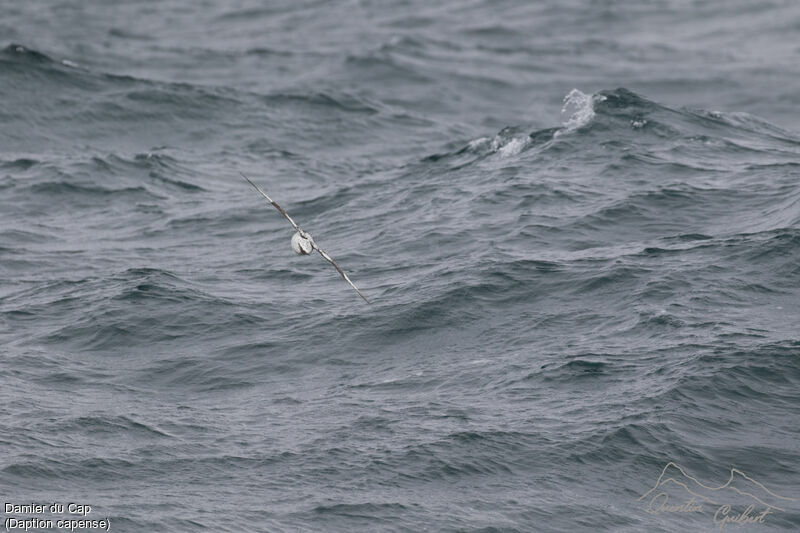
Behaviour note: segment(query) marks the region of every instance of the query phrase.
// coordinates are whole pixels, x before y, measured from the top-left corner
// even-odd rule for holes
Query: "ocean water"
[[[6,2],[0,8],[0,491],[7,530],[57,531],[56,520],[106,520],[112,531],[519,531],[799,531],[800,518],[800,4],[793,1],[449,1],[437,2],[186,0],[112,2],[65,0],[50,2]],[[366,305],[322,257],[294,255],[289,224],[238,175],[248,174],[335,258],[372,303]],[[74,523],[73,531],[99,531],[103,523]]]

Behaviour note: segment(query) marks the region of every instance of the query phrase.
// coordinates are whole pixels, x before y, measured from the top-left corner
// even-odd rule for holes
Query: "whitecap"
[[[577,89],[572,89],[564,98],[561,112],[562,124],[562,129],[556,132],[555,136],[571,132],[588,124],[595,116],[594,106],[595,102],[600,102],[605,100],[606,96],[598,95],[586,94]]]
[[[501,156],[506,157],[518,154],[523,150],[528,143],[529,138],[513,138],[506,143],[497,150]]]

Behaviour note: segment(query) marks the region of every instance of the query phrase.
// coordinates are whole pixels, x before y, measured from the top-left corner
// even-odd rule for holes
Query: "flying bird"
[[[273,206],[285,217],[296,231],[291,239],[291,246],[294,252],[300,255],[308,255],[314,250],[318,251],[322,257],[332,264],[343,278],[359,295],[365,302],[370,303],[367,299],[334,260],[315,243],[311,235],[300,228],[293,220],[285,210],[274,201],[257,185],[240,171],[240,175],[249,183]]]

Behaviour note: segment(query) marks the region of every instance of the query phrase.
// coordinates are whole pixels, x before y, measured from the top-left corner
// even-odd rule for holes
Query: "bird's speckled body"
[[[291,239],[291,246],[293,251],[299,255],[309,255],[313,250],[313,240],[310,235],[306,233],[302,234],[299,232],[294,233]]]

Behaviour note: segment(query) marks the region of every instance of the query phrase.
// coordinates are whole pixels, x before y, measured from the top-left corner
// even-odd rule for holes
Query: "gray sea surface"
[[[0,486],[4,528],[56,532],[58,520],[95,520],[74,531],[110,531],[219,532],[375,531],[544,532],[799,531],[800,520],[800,2],[786,1],[322,1],[61,0],[0,3]],[[289,223],[240,177],[250,176],[330,254],[372,302],[366,305],[322,257],[294,255]]]

